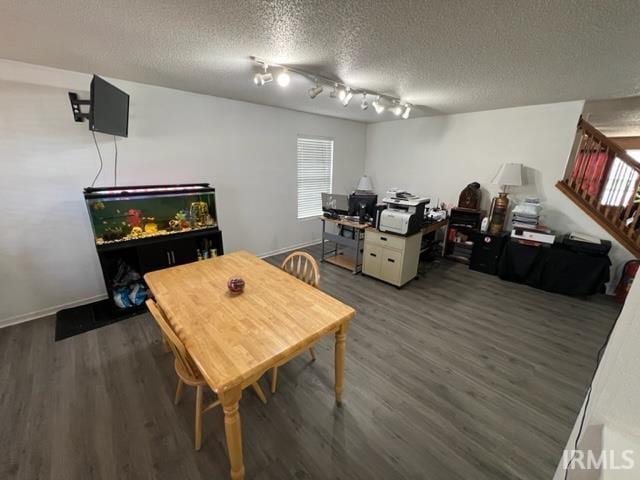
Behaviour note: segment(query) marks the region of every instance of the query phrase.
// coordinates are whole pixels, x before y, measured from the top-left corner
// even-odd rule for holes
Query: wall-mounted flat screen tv
[[[123,137],[128,137],[129,103],[129,95],[103,79],[94,75],[91,84],[91,103],[89,116],[90,128],[93,131]]]

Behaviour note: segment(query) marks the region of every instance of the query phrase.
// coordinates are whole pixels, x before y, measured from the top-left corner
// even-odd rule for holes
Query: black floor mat
[[[58,341],[67,338],[95,329],[144,313],[146,310],[146,305],[125,309],[118,309],[113,304],[111,300],[107,299],[98,302],[62,310],[57,312],[56,319],[55,340]]]

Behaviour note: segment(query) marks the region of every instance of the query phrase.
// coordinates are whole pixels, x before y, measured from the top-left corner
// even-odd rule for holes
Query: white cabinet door
[[[380,276],[380,269],[383,249],[379,246],[374,244],[369,243],[365,243],[363,257],[363,273],[374,277],[379,278]]]
[[[379,278],[389,283],[399,286],[400,284],[402,269],[402,252],[386,248],[382,248],[382,257],[380,267],[380,276]]]

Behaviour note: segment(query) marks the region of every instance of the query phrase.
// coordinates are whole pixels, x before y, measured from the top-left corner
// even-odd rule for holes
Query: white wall
[[[633,457],[635,461],[635,468],[632,475],[623,478],[640,478],[640,415],[637,410],[640,400],[640,377],[639,373],[640,357],[640,291],[640,282],[637,278],[632,286],[622,311],[615,326],[593,382],[591,398],[587,407],[583,430],[583,434],[591,426],[603,425],[607,428],[622,435],[626,442],[618,448],[635,450]],[[565,448],[570,451],[574,449],[576,436],[585,406],[578,416],[574,428]],[[559,480],[565,477],[561,458],[554,479]],[[616,458],[621,456],[618,450]]]
[[[367,152],[365,170],[371,177],[379,194],[391,187],[403,188],[415,193],[428,195],[434,203],[438,199],[449,204],[457,204],[459,193],[469,182],[478,181],[483,189],[483,208],[488,211],[491,199],[498,192],[498,186],[489,184],[501,165],[506,162],[521,163],[525,166],[526,185],[512,189],[511,199],[522,199],[527,195],[539,196],[544,206],[543,221],[558,232],[580,231],[613,241],[614,245],[610,256],[614,265],[611,276],[617,276],[620,266],[632,256],[555,187],[555,183],[562,178],[575,135],[577,122],[584,103],[579,101],[425,118],[372,124],[367,127]]]
[[[345,193],[353,189],[363,172],[366,128],[365,124],[112,79],[110,80],[131,95],[129,138],[119,140],[119,184],[209,182],[216,187],[218,213],[226,251],[245,249],[261,254],[315,241],[321,236],[318,220],[297,221],[296,214],[296,136],[300,134],[333,137],[335,141],[333,191]],[[0,203],[4,225],[0,230],[0,326],[54,312],[62,305],[74,304],[104,295],[104,287],[81,190],[90,184],[98,168],[98,157],[87,125],[73,122],[67,91],[85,92],[80,97],[88,97],[89,75],[0,60]],[[105,159],[105,170],[96,185],[110,185],[113,177],[113,137],[97,134]]]

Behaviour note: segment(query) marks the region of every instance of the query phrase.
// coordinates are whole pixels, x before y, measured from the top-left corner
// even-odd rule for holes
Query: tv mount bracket
[[[83,122],[84,120],[89,118],[89,113],[85,113],[81,112],[80,105],[90,105],[92,101],[88,100],[80,100],[77,94],[73,92],[68,93],[71,105],[74,118],[75,122]]]

